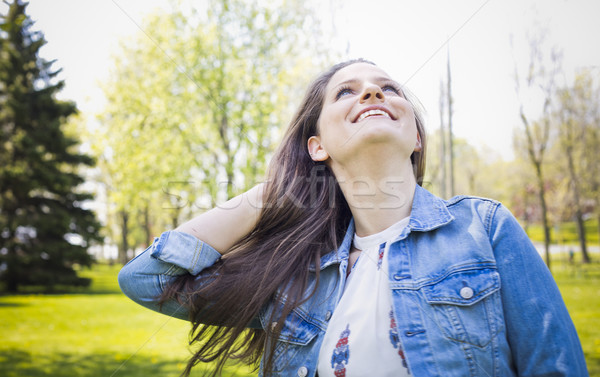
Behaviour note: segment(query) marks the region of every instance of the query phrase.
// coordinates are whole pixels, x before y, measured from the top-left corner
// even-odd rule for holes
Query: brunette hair
[[[332,172],[325,163],[313,161],[308,154],[307,142],[310,137],[319,133],[317,126],[325,95],[325,88],[334,74],[346,66],[361,62],[374,64],[360,59],[337,64],[319,76],[309,87],[303,100],[269,166],[268,179],[264,189],[264,206],[254,229],[215,264],[197,276],[183,275],[167,288],[161,297],[161,302],[175,298],[189,308],[192,329],[190,333],[190,344],[199,343],[198,347],[181,375],[187,376],[197,363],[216,361],[216,366],[210,376],[218,375],[228,359],[237,359],[257,367],[262,354],[267,352],[262,371],[268,376],[272,370],[274,350],[286,318],[292,310],[310,297],[318,285],[320,257],[339,247],[351,220],[351,212]],[[417,129],[421,139],[422,151],[413,153],[411,159],[417,183],[421,185],[425,167],[425,133],[419,112],[415,109]],[[269,301],[276,305],[267,323],[276,325],[258,329],[247,328]],[[311,292],[307,292],[310,273],[315,273],[316,284]]]

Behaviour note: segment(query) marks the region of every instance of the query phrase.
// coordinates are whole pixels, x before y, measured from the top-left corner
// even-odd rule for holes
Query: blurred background
[[[0,266],[0,375],[14,376],[178,376],[190,354],[187,344],[188,323],[143,310],[121,294],[115,278],[120,267],[152,243],[153,237],[263,181],[267,164],[311,79],[336,62],[361,57],[373,61],[406,88],[423,110],[428,137],[426,188],[443,198],[466,194],[500,199],[518,218],[555,277],[580,335],[591,375],[600,375],[600,163],[600,49],[596,48],[600,3],[582,0],[381,1],[367,5],[364,1],[236,0],[33,0],[29,2],[8,0],[0,5]],[[232,376],[252,375],[249,368],[233,365],[225,372]]]

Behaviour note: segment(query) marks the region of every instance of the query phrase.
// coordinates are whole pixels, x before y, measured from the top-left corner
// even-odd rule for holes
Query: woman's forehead
[[[334,74],[328,84],[327,89],[333,88],[346,81],[352,80],[375,79],[385,78],[390,80],[390,76],[380,68],[372,64],[360,62],[352,64],[341,69]]]

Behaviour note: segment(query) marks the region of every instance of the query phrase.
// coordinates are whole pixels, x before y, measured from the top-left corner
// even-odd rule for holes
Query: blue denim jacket
[[[417,185],[409,223],[389,249],[389,281],[398,331],[409,369],[414,376],[482,376],[588,376],[582,349],[576,332],[554,280],[527,236],[510,212],[497,202],[487,199],[459,196],[445,202]],[[287,317],[275,350],[274,376],[315,376],[320,346],[330,318],[343,292],[354,227],[351,222],[341,246],[321,258],[320,281],[315,294]],[[216,261],[221,255],[207,244],[187,234],[172,231],[164,233],[144,252],[128,263],[119,273],[119,283],[124,293],[138,304],[177,318],[187,319],[187,309],[171,301],[158,310],[156,298],[177,275],[188,273],[196,275]],[[263,328],[271,326],[267,319],[277,303],[271,302],[262,309],[254,324]]]

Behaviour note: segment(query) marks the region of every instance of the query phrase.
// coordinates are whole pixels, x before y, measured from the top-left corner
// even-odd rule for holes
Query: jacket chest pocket
[[[464,270],[452,273],[441,280],[422,288],[425,299],[430,309],[434,320],[445,337],[453,341],[480,347],[486,347],[503,328],[503,317],[500,296],[500,280],[498,272],[492,268]]]
[[[299,357],[303,357],[303,354],[299,351],[307,349],[307,345],[320,333],[320,328],[306,320],[294,310],[290,314],[286,319],[274,350],[273,361],[274,372],[281,372],[287,368],[290,362]]]

